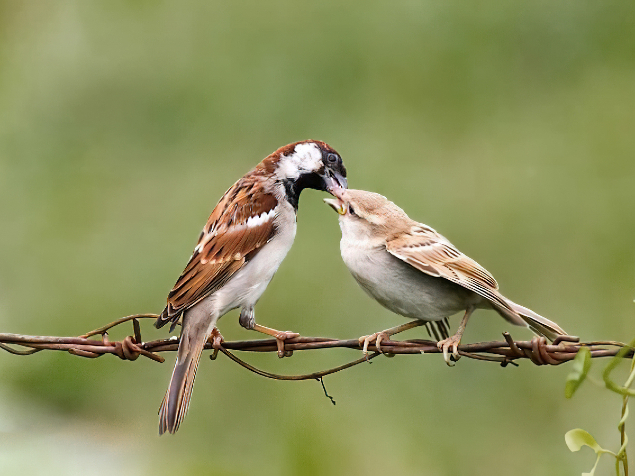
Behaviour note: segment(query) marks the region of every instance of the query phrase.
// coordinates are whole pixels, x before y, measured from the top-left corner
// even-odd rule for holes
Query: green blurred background
[[[62,0],[0,3],[0,331],[28,334],[77,335],[127,314],[162,311],[167,293],[188,259],[203,224],[222,192],[266,155],[288,142],[310,138],[325,140],[343,155],[352,187],[378,191],[402,206],[412,217],[433,226],[496,276],[504,293],[586,339],[628,340],[634,336],[635,232],[635,3],[623,1],[357,1],[181,2]],[[618,448],[619,397],[587,383],[570,402],[562,395],[569,366],[537,368],[525,362],[516,369],[464,359],[451,369],[437,356],[382,358],[324,380],[338,404],[333,407],[316,382],[272,382],[251,374],[225,359],[202,361],[189,415],[176,436],[157,437],[157,410],[168,382],[174,355],[163,366],[142,358],[131,364],[109,357],[90,361],[59,353],[40,353],[29,358],[0,354],[0,465],[3,474],[64,475],[148,474],[275,475],[391,474],[410,475],[576,475],[592,466],[593,452],[569,453],[562,436],[578,425],[590,431],[605,447]],[[364,296],[340,260],[337,216],[322,203],[323,193],[307,190],[301,200],[296,243],[256,309],[260,324],[316,335],[352,338],[404,322]],[[336,365],[356,356],[349,350],[302,352],[280,362],[275,355],[247,356],[249,361],[274,372],[294,373]],[[467,328],[464,342],[498,339],[505,329],[519,339],[531,338],[529,331],[511,327],[494,313],[480,311]],[[257,337],[239,327],[235,311],[219,322],[227,340]],[[144,339],[164,338],[168,333],[144,323]],[[426,336],[420,328],[405,336]]]

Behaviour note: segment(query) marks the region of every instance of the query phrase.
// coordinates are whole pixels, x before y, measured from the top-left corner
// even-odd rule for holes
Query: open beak
[[[329,193],[334,194],[333,192],[338,189],[346,189],[348,185],[347,184],[347,179],[343,175],[338,172],[334,171],[329,171],[328,176],[324,178],[325,186],[326,184],[326,189]]]
[[[346,212],[344,207],[344,203],[338,198],[326,198],[325,197],[324,202],[331,206],[339,215],[344,215]]]

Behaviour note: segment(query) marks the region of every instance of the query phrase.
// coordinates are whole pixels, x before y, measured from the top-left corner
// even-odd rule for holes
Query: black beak
[[[346,189],[348,185],[347,180],[343,174],[337,171],[333,170],[328,170],[323,178],[326,191],[333,194],[333,190],[338,189],[336,188]]]

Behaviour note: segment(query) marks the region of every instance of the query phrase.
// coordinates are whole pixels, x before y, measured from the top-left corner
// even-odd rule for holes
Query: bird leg
[[[250,330],[254,330],[261,333],[274,337],[277,341],[278,357],[282,358],[286,356],[288,357],[292,355],[292,351],[285,351],[284,347],[285,341],[298,337],[301,334],[289,331],[280,331],[256,324],[255,319],[255,315],[253,307],[245,307],[241,309],[239,320],[240,325]]]
[[[278,358],[288,357],[292,355],[292,351],[285,351],[284,346],[286,340],[289,340],[300,336],[300,334],[294,332],[288,331],[280,331],[257,324],[254,324],[253,330],[257,331],[270,336],[274,337],[276,340],[278,351]]]
[[[417,320],[413,320],[413,321],[391,328],[369,335],[363,336],[359,338],[360,345],[363,345],[363,351],[364,355],[368,355],[368,346],[373,343],[379,352],[384,353],[381,349],[381,341],[386,340],[390,340],[390,336],[420,326],[425,325],[425,321]]]
[[[437,343],[438,349],[442,350],[445,362],[449,367],[454,365],[450,359],[449,348],[452,347],[452,356],[455,362],[460,358],[458,351],[458,346],[460,342],[468,321],[475,308],[473,305],[467,308],[463,318],[458,328],[456,333],[452,336],[442,340]]]

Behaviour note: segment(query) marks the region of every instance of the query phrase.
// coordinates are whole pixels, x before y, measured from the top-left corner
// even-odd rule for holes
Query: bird
[[[217,320],[232,309],[240,308],[239,322],[241,326],[275,337],[278,344],[278,356],[284,357],[284,340],[300,336],[296,333],[280,331],[256,324],[254,307],[293,244],[296,232],[296,216],[301,192],[306,188],[328,191],[347,187],[346,170],[340,155],[326,143],[318,140],[307,140],[286,145],[269,155],[227,190],[213,210],[199,237],[198,242],[184,270],[168,295],[166,307],[155,322],[155,327],[160,328],[171,322],[171,332],[181,319],[182,325],[176,361],[169,385],[159,411],[159,434],[176,432],[187,413],[201,353],[208,339],[212,338],[214,346],[218,346],[223,338],[216,328]]]
[[[493,309],[511,324],[528,326],[533,332],[552,341],[559,336],[567,334],[561,327],[531,310],[515,303],[500,293],[498,283],[490,273],[475,261],[459,251],[450,241],[427,225],[414,221],[399,207],[380,194],[361,190],[334,190],[334,198],[323,199],[339,214],[339,223],[342,234],[340,245],[342,259],[357,282],[365,292],[390,311],[415,320],[359,339],[366,355],[368,345],[374,342],[377,349],[381,352],[381,341],[399,332],[431,322],[439,322],[452,315],[464,311],[464,316],[455,334],[439,341],[437,345],[443,352],[445,362],[451,366],[459,358],[458,347],[469,318],[476,309]]]

